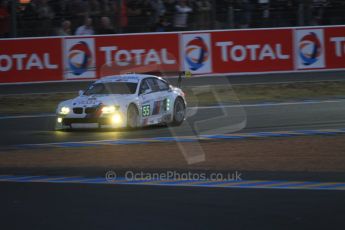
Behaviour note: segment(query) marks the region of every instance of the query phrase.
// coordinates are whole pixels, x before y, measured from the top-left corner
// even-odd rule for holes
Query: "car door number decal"
[[[150,114],[150,105],[143,105],[142,108],[142,116],[145,117],[149,116]]]

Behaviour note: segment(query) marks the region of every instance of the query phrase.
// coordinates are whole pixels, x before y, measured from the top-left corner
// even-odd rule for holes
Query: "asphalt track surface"
[[[319,102],[310,104],[306,102],[271,105],[237,105],[232,108],[226,108],[231,116],[229,120],[216,122],[215,126],[237,125],[240,123],[244,126],[234,131],[241,132],[279,131],[303,129],[345,128],[345,100],[338,99],[332,102]],[[72,141],[107,140],[127,138],[164,137],[172,135],[170,129],[166,127],[156,127],[133,131],[121,130],[110,130],[104,131],[86,130],[75,132],[58,132],[54,131],[55,117],[51,115],[38,115],[40,116],[9,118],[0,115],[0,146],[5,146],[23,144],[33,144]],[[336,81],[345,80],[345,71],[335,71],[333,72],[314,72],[258,75],[226,76],[227,80],[232,84],[253,84],[303,81],[301,82],[320,81]],[[70,82],[66,83],[53,83],[18,85],[0,85],[0,94],[34,93],[76,91],[79,89],[83,89],[91,82]],[[196,115],[187,119],[184,125],[176,130],[180,136],[185,136],[192,135],[191,130],[187,125],[193,125],[197,121],[212,118],[223,115],[222,108],[199,108]],[[198,77],[184,80],[183,84],[187,86],[205,85],[217,83],[216,77]]]
[[[157,229],[295,229],[344,229],[345,223],[344,215],[345,211],[345,193],[341,191],[269,190],[223,189],[185,188],[170,187],[128,186],[103,185],[26,183],[13,183],[3,182],[1,186],[1,192],[0,201],[1,229]]]
[[[233,132],[231,128],[239,124],[244,126],[234,130],[241,133],[250,132],[281,131],[318,129],[345,128],[345,100],[339,99],[336,100],[308,102],[298,102],[271,104],[256,104],[227,106],[228,112],[231,116],[226,120],[216,119],[214,126],[220,127],[230,125],[229,130],[225,130],[225,134]],[[153,137],[168,137],[174,135],[169,127],[152,127],[130,131],[126,130],[75,130],[74,132],[68,131],[54,131],[56,116],[47,116],[43,115],[38,117],[17,117],[0,119],[0,144],[2,147],[22,144],[33,144],[63,142],[103,140],[129,139]],[[194,135],[188,124],[194,125],[196,121],[202,121],[206,119],[220,117],[223,113],[222,108],[214,107],[203,107],[198,109],[196,114],[187,119],[182,126],[175,128],[175,135],[182,136]],[[201,133],[206,134],[214,132],[206,129],[198,129]]]
[[[290,73],[267,74],[253,75],[236,75],[223,77],[212,76],[214,77],[192,77],[188,79],[184,79],[182,85],[185,86],[196,86],[217,84],[217,79],[222,79],[226,78],[231,85],[254,84],[288,83],[299,82],[309,82],[332,81],[345,81],[345,71],[332,71],[322,72],[318,72]],[[0,94],[12,94],[35,93],[69,92],[76,92],[82,89],[86,89],[91,82],[89,81],[71,81],[65,82],[56,83],[58,82],[46,83],[24,84],[0,85]],[[166,78],[171,84],[176,85],[177,79],[175,78]]]
[[[345,195],[344,191],[237,189],[139,186],[135,185],[56,184],[46,183],[26,183],[0,182],[1,229],[345,229]],[[320,101],[313,103],[304,102],[270,105],[249,105],[240,107],[232,107],[230,111],[238,116],[232,116],[229,122],[235,125],[245,120],[245,127],[237,132],[283,131],[289,130],[339,128],[345,128],[345,101],[340,99],[332,101]],[[61,132],[53,131],[55,117],[44,115],[40,117],[5,118],[0,120],[0,145],[3,147],[20,144],[113,139],[172,136],[168,127],[154,127],[129,132],[125,130]],[[43,85],[35,84],[24,86],[0,86],[0,93],[30,93],[76,91],[89,83],[85,83]],[[343,80],[338,72],[333,76],[322,73],[320,77],[314,74],[306,74],[302,76],[292,75],[278,79],[273,75],[269,75],[263,80],[262,76],[240,77],[233,81],[239,84],[270,82],[287,82],[297,80],[305,81],[324,80]],[[222,115],[220,108],[204,108],[198,110],[197,114],[180,127],[178,132],[187,135],[190,131],[186,123]],[[315,174],[311,179],[321,179],[327,181],[327,174]],[[258,179],[257,173],[253,172],[251,178]],[[273,178],[282,174],[275,172]]]

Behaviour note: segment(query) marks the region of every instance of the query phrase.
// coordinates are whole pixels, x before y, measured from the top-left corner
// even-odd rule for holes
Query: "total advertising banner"
[[[61,39],[55,38],[48,38],[44,39],[29,39],[7,40],[0,40],[0,83],[30,82],[45,81],[51,81],[62,80],[62,52]]]
[[[332,69],[345,68],[345,27],[333,27],[331,28],[326,28],[324,29],[325,39],[325,47],[326,51],[325,53],[325,57],[327,61],[327,68]]]
[[[156,73],[163,72],[166,76],[175,75],[181,70],[189,70],[196,75],[252,73],[283,72],[290,72],[325,69],[345,69],[345,26],[336,26],[332,27],[285,28],[270,29],[207,31],[172,33],[161,33],[97,36],[44,38],[28,39],[0,39],[0,83],[37,82],[80,80],[93,80],[109,75],[131,72],[140,73]]]
[[[181,45],[180,49],[181,51],[181,55],[183,60],[181,68],[184,70],[189,70],[195,74],[201,74],[212,73],[212,56],[211,33],[197,33],[195,34],[182,34],[180,39]]]
[[[179,69],[179,59],[178,38],[178,34],[150,34],[146,35],[131,35],[109,36],[103,36],[84,38],[86,37],[70,37],[64,39],[64,79],[70,80],[99,78],[109,75],[131,72],[141,73],[144,72],[156,72],[160,71],[165,72],[174,71],[176,74]]]
[[[217,73],[225,73],[230,72],[234,73],[245,72],[257,72],[280,71],[288,71],[293,70],[293,56],[291,39],[292,41],[292,31],[289,29],[281,29],[277,30],[252,30],[220,32],[212,33],[214,71]]]
[[[326,67],[325,51],[324,34],[323,29],[296,29],[294,35],[295,33],[295,61],[296,69],[300,70],[305,69],[321,69]]]
[[[95,38],[65,38],[64,41],[64,79],[80,79],[97,78],[96,71],[96,58],[97,60],[95,45]]]
[[[97,37],[96,41],[97,53],[97,68],[98,76],[103,76],[111,74],[115,74],[132,72],[137,73],[155,73],[160,72],[167,73],[171,72],[177,74],[180,68],[179,53],[179,38],[178,34],[145,34],[141,35],[131,35],[109,36]]]

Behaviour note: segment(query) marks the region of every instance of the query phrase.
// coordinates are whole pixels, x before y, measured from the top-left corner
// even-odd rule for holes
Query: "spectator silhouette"
[[[112,34],[116,31],[115,30],[109,18],[110,17],[102,17],[101,19],[100,26],[97,32],[97,34]]]
[[[188,26],[188,14],[192,12],[194,10],[187,5],[187,1],[185,0],[181,0],[176,4],[175,8],[176,12],[175,11],[174,22],[174,26],[176,30],[186,30]]]
[[[84,25],[78,27],[75,33],[75,35],[93,35],[94,33],[93,24],[92,26],[93,22],[92,18],[88,17],[85,20]]]
[[[68,20],[66,20],[61,23],[61,27],[59,29],[58,27],[57,34],[59,36],[68,36],[72,35],[71,22]]]

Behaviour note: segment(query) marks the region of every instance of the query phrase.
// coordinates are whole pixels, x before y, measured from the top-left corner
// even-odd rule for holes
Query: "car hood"
[[[126,103],[135,97],[134,95],[91,95],[89,96],[83,95],[69,101],[69,104],[73,107],[79,107],[77,106],[84,107],[92,107],[100,104],[109,105],[118,105]]]

